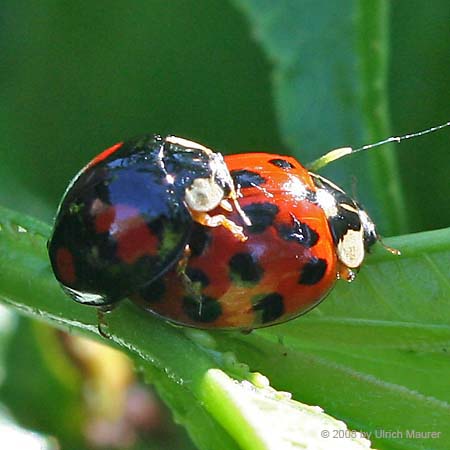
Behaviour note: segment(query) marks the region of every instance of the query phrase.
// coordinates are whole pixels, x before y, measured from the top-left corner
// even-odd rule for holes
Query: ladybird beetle
[[[191,253],[181,277],[178,270],[172,270],[130,296],[132,300],[148,310],[176,323],[202,328],[231,328],[252,329],[286,321],[306,312],[318,304],[332,288],[339,277],[352,281],[363,260],[366,252],[378,239],[374,224],[365,211],[341,189],[326,179],[308,171],[293,158],[263,153],[224,156],[236,188],[241,196],[238,202],[251,223],[242,225],[248,238],[245,242],[233,239],[221,228],[207,228],[195,224],[188,243]],[[237,211],[227,213],[230,220],[240,223]]]
[[[143,288],[174,266],[183,254],[194,224],[198,223],[206,227],[222,227],[235,239],[243,242],[246,238],[241,227],[222,213],[237,209],[243,223],[249,223],[238,205],[236,190],[222,155],[196,143],[177,137],[152,135],[117,144],[100,154],[78,173],[67,189],[59,206],[52,235],[48,244],[50,260],[56,277],[66,291],[78,302],[99,306],[111,304],[125,297],[137,289]]]
[[[48,246],[52,268],[61,285],[78,302],[104,307],[127,297],[147,310],[171,322],[200,328],[239,329],[249,330],[282,322],[303,314],[322,301],[340,277],[352,282],[370,247],[379,239],[374,223],[361,206],[336,185],[302,166],[294,158],[264,153],[230,155],[223,158],[221,154],[183,138],[153,135],[117,144],[92,160],[72,181],[62,199]],[[314,170],[345,155],[423,135],[450,126],[448,123],[419,132],[391,138],[356,149],[346,148],[334,150],[315,161],[312,166]]]

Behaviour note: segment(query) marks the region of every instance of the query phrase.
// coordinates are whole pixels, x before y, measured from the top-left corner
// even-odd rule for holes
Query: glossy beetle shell
[[[233,240],[223,228],[207,229],[196,225],[189,241],[191,252],[185,272],[186,278],[173,270],[131,297],[143,307],[170,320],[181,324],[204,328],[234,328],[251,329],[285,321],[304,313],[313,307],[324,298],[333,286],[337,278],[337,259],[334,245],[326,217],[315,197],[316,187],[307,170],[292,158],[266,154],[248,154],[225,158],[236,185],[243,196],[238,201],[253,225],[244,227],[248,240],[244,242]],[[230,218],[238,223],[240,219],[236,213],[230,213]]]
[[[93,159],[75,178],[69,186],[60,205],[55,221],[54,230],[48,245],[50,258],[55,275],[65,289],[75,300],[85,304],[106,305],[122,299],[135,289],[144,287],[175,265],[182,255],[194,222],[185,202],[186,192],[198,178],[213,180],[225,197],[231,191],[228,180],[229,174],[221,156],[197,144],[178,138],[153,135],[117,144]]]

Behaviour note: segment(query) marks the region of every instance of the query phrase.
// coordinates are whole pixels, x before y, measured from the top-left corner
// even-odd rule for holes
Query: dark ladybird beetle
[[[231,328],[252,329],[286,321],[306,312],[318,304],[332,288],[338,278],[352,281],[363,260],[366,252],[378,239],[374,224],[363,209],[337,186],[322,177],[309,172],[293,158],[262,153],[225,156],[225,160],[240,196],[239,203],[250,223],[245,225],[236,210],[226,213],[229,220],[241,224],[248,239],[244,241],[235,239],[223,228],[209,228],[195,224],[189,239],[190,255],[183,274],[173,270],[131,295],[132,299],[146,309],[176,323],[202,328]]]
[[[58,210],[53,233],[48,244],[49,255],[54,273],[65,290],[77,301],[87,304],[102,306],[111,304],[127,296],[137,289],[143,289],[174,266],[184,257],[194,224],[200,224],[205,227],[218,227],[226,229],[233,241],[242,241],[246,239],[241,227],[222,213],[231,213],[236,207],[241,224],[249,222],[240,209],[235,188],[222,155],[193,142],[172,136],[164,137],[148,136],[117,144],[101,153],[79,172],[67,189]]]

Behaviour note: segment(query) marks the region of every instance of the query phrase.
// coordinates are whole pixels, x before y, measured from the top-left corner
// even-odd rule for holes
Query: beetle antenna
[[[372,149],[392,142],[399,143],[402,141],[435,132],[446,127],[450,126],[450,121],[443,124],[420,131],[400,136],[394,136],[387,139],[370,144],[354,149],[350,147],[346,147],[335,149],[325,154],[306,166],[310,171],[317,171],[330,163],[343,157],[355,153]]]

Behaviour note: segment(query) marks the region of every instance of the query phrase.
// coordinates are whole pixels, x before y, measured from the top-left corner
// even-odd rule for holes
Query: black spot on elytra
[[[194,321],[197,322],[209,323],[214,321],[219,318],[222,313],[222,309],[220,303],[215,299],[211,297],[207,296],[200,296],[196,298],[189,296],[183,298],[183,309],[187,316]]]
[[[256,233],[254,234],[262,233],[270,226],[273,224],[275,217],[278,213],[279,209],[277,205],[267,202],[261,203],[252,203],[242,208],[250,220],[252,225],[245,228],[251,233]]]
[[[283,298],[280,294],[276,293],[272,293],[258,299],[254,304],[252,309],[255,311],[262,311],[261,319],[262,323],[266,323],[271,322],[279,318],[284,313],[284,309]]]
[[[243,169],[244,170],[235,170],[230,172],[232,178],[237,188],[247,188],[252,187],[259,186],[265,183],[266,179],[256,172],[251,171]]]
[[[239,281],[249,283],[255,283],[259,282],[262,277],[264,272],[263,268],[259,265],[258,261],[249,253],[236,253],[229,261],[229,265],[231,278],[235,281]]]
[[[288,225],[286,224],[282,224],[278,226],[278,233],[284,240],[289,241],[293,241],[298,243],[308,248],[313,247],[318,242],[319,236],[317,232],[310,227],[305,223],[301,222],[294,216],[292,216],[293,220],[293,224]]]
[[[145,302],[152,303],[160,302],[163,298],[165,294],[166,290],[166,286],[164,281],[162,278],[158,278],[158,279],[146,286],[142,288],[138,291],[138,294]]]
[[[203,254],[207,249],[211,240],[211,236],[202,225],[194,224],[193,230],[191,236],[189,240],[189,247],[191,252],[191,256],[195,257]]]
[[[196,282],[201,283],[202,287],[205,287],[209,285],[210,281],[207,275],[200,269],[188,267],[187,269],[186,267],[186,274],[191,281],[191,282],[195,283]]]
[[[309,285],[313,285],[317,283],[322,279],[326,272],[327,267],[327,263],[325,259],[318,258],[313,256],[303,267],[299,279],[299,284]]]
[[[270,160],[267,162],[277,167],[284,169],[291,169],[295,167],[293,164],[286,160],[279,158],[275,158]]]

